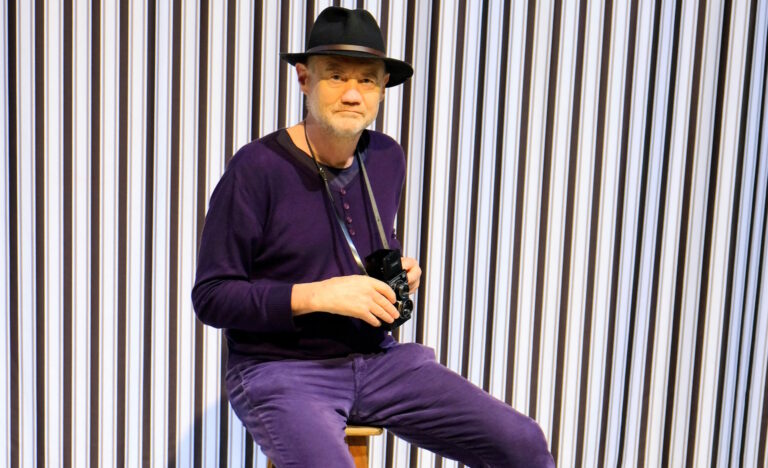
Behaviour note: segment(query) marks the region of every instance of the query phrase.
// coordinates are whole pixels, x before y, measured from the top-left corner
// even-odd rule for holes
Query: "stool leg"
[[[355,464],[356,468],[368,468],[369,464],[369,436],[347,436],[346,439]]]

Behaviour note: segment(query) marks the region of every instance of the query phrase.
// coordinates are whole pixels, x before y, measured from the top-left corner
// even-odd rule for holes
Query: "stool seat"
[[[367,426],[347,426],[345,429],[345,436],[350,437],[365,436],[363,437],[380,435],[384,432],[382,428]]]
[[[353,457],[356,468],[367,468],[369,465],[369,437],[380,435],[384,432],[382,428],[367,426],[347,426],[345,429],[345,440]],[[268,459],[268,468],[276,468],[272,461]]]

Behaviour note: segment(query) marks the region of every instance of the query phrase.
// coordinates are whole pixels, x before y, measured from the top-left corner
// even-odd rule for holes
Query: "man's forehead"
[[[314,55],[309,57],[310,61],[314,62],[315,66],[321,69],[325,69],[337,67],[354,67],[369,71],[384,72],[385,70],[384,61],[377,59],[373,59],[339,56]]]

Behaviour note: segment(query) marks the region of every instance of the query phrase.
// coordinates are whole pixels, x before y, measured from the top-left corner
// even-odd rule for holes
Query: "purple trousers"
[[[229,398],[234,410],[261,449],[279,467],[355,467],[344,440],[344,429],[347,423],[383,427],[401,438],[444,457],[457,460],[471,467],[553,467],[554,463],[543,434],[536,422],[495,398],[436,361],[432,349],[411,343],[395,345],[382,353],[316,361],[278,361],[254,364],[244,361],[230,367],[227,374]]]

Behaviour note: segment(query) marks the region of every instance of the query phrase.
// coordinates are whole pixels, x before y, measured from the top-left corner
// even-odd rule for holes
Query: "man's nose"
[[[355,80],[350,78],[345,85],[345,89],[341,97],[343,102],[348,103],[358,103],[362,101],[362,96],[358,88],[360,84]]]

